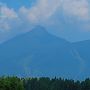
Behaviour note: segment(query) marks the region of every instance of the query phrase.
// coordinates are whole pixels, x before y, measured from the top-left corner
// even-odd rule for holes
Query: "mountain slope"
[[[78,51],[79,55],[82,57],[85,64],[84,73],[83,71],[82,75],[88,77],[90,76],[90,68],[89,70],[90,64],[90,40],[84,40],[86,41],[82,41],[74,43],[73,44],[74,48]]]
[[[27,76],[51,76],[49,77],[59,76],[73,78],[78,76],[79,72],[81,72],[82,63],[81,62],[77,56],[73,49],[72,44],[65,40],[61,38],[59,38],[48,33],[45,29],[45,28],[38,26],[31,31],[27,33],[16,37],[2,44],[1,43],[0,50],[0,75],[10,75]]]

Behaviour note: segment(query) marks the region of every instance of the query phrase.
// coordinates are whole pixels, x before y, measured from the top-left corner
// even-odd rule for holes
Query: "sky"
[[[64,38],[69,41],[72,42],[80,41],[85,40],[90,40],[90,1],[88,0],[0,0],[0,43],[5,41],[19,34],[21,34],[31,30],[31,29],[37,25],[40,25],[46,28],[46,30],[52,34],[56,35],[56,36]]]

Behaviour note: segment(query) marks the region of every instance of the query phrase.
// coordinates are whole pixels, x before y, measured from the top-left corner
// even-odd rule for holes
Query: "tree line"
[[[90,90],[90,80],[88,77],[86,80],[82,81],[77,81],[79,80],[76,81],[68,79],[56,78],[57,77],[53,78],[44,77],[36,78],[25,78],[11,77],[0,77],[0,90]]]

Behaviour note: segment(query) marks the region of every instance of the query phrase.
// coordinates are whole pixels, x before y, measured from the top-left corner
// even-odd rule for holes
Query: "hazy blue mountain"
[[[79,77],[80,73],[82,72],[82,68],[83,66],[81,62],[79,57],[76,52],[73,48],[71,43],[61,38],[59,38],[48,33],[45,28],[41,27],[42,26],[38,26],[31,30],[32,31],[25,33],[27,34],[20,35],[0,45],[0,75],[10,75],[27,76],[51,76],[49,77],[60,76],[70,78],[75,78]]]
[[[90,68],[89,70],[90,64],[90,40],[84,40],[86,41],[82,41],[74,43],[73,44],[74,48],[78,51],[79,54],[82,59],[82,60],[84,63],[84,69],[82,75],[88,77],[90,76]]]

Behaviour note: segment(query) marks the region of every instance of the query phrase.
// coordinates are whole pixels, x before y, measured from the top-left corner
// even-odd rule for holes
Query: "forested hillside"
[[[90,80],[88,77],[86,80],[82,81],[76,81],[67,79],[57,78],[56,77],[54,78],[43,77],[39,78],[25,78],[11,77],[0,77],[0,90],[90,90]]]

